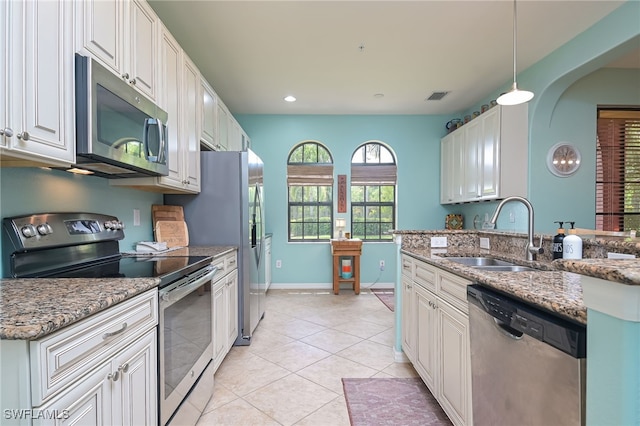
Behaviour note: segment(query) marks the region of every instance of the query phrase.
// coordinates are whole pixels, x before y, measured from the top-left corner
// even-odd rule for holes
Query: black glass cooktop
[[[165,257],[147,256],[130,257],[126,256],[118,258],[76,266],[71,268],[32,275],[32,278],[114,278],[161,278],[160,288],[182,277],[190,274],[210,264],[213,258],[206,256],[169,256]]]

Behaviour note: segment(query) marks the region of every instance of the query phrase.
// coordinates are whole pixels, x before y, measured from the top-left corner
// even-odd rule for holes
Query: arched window
[[[369,141],[363,144],[357,148],[352,157],[351,164],[351,229],[352,237],[370,241],[392,241],[392,235],[388,232],[395,229],[397,168],[395,158],[391,150],[381,143]]]
[[[288,211],[288,240],[292,242],[329,240],[332,236],[333,208],[333,159],[327,148],[318,142],[312,141],[305,141],[295,146],[290,152],[287,163]]]

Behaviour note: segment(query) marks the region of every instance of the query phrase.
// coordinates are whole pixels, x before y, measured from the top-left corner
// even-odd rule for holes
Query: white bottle
[[[573,228],[574,222],[570,222],[571,228],[568,232],[570,234],[563,239],[563,259],[582,259],[582,239],[576,234],[576,230]]]

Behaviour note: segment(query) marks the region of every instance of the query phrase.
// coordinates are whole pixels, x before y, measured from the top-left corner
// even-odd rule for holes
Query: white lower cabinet
[[[402,255],[403,306],[402,319],[402,337],[403,349],[422,379],[455,426],[472,425],[470,352],[469,339],[469,323],[466,296],[466,286],[472,282],[409,256]]]
[[[413,281],[408,277],[403,275],[402,278],[402,332],[402,348],[407,357],[415,364],[415,357],[416,329],[417,322],[415,318],[415,293]]]
[[[156,384],[157,370],[156,355],[157,349],[156,330],[153,329],[114,357],[110,362],[105,362],[59,398],[39,408],[41,412],[58,418],[36,419],[33,425],[49,425],[60,424],[59,420],[63,420],[65,424],[100,425],[155,425],[157,421],[157,399]]]
[[[0,402],[3,409],[22,409],[22,414],[4,412],[3,425],[48,425],[71,424],[94,425],[157,425],[158,390],[157,385],[157,334],[158,312],[157,289],[154,288],[35,341],[13,340],[0,340],[0,364],[2,371]],[[25,415],[24,410],[30,407],[31,412]]]
[[[213,288],[213,310],[212,314],[214,355],[213,353],[214,371],[218,368],[235,342],[238,336],[238,284],[237,255],[235,251],[218,259],[214,259],[213,264],[218,267],[218,271],[214,277]]]

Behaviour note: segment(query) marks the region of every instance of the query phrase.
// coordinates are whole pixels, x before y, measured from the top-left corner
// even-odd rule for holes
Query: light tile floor
[[[265,316],[256,329],[251,346],[234,346],[215,374],[215,393],[196,426],[214,425],[253,426],[265,425],[338,426],[350,424],[342,387],[341,378],[376,377],[416,377],[417,373],[409,363],[396,363],[393,356],[394,332],[394,314],[369,290],[363,289],[358,296],[351,290],[341,290],[340,295],[335,295],[330,291],[313,291],[269,290],[266,299]]]

